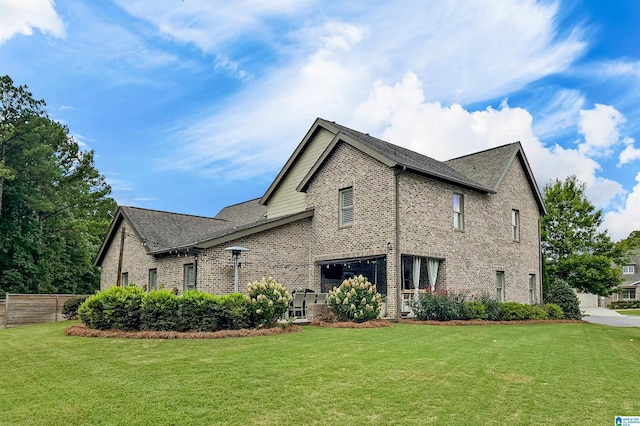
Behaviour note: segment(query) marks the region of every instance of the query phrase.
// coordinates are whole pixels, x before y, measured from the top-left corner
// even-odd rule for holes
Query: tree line
[[[94,152],[81,149],[77,141],[71,136],[68,128],[48,116],[44,100],[36,100],[26,86],[15,85],[10,76],[1,76],[0,81],[1,104],[0,109],[0,299],[6,293],[91,293],[99,288],[99,272],[92,263],[110,223],[110,213],[115,211],[117,203],[109,196],[111,189],[94,165]]]

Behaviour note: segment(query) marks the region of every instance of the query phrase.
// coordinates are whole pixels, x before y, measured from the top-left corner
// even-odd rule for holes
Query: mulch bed
[[[568,323],[588,323],[587,321],[581,320],[529,320],[507,321],[468,320],[435,321],[422,321],[411,319],[397,319],[397,323],[426,325],[449,326],[485,325],[507,325],[530,324]]]
[[[389,327],[391,324],[386,320],[380,319],[368,321],[362,323],[358,323],[349,321],[345,322],[326,322],[319,318],[315,318],[311,323],[311,325],[315,326],[335,328],[372,328]]]
[[[65,334],[70,336],[91,337],[116,338],[153,339],[213,339],[263,336],[301,332],[302,328],[296,325],[289,325],[285,327],[277,327],[262,329],[223,330],[214,332],[188,332],[162,331],[140,331],[134,332],[118,330],[100,330],[88,328],[83,324],[79,324],[68,327],[64,331]]]

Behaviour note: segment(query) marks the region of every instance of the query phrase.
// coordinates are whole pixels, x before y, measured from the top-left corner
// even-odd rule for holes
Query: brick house
[[[631,256],[628,262],[622,265],[622,275],[623,281],[619,286],[619,291],[611,296],[611,300],[636,300],[640,299],[640,252],[637,252]]]
[[[212,218],[126,207],[119,207],[95,263],[101,267],[101,290],[122,281],[152,287],[160,285],[182,291],[191,287],[219,295],[233,291],[234,270],[227,246],[243,246],[250,250],[241,255],[240,282],[245,283],[266,276],[273,276],[290,290],[301,287],[324,293],[349,276],[363,274],[387,297],[388,314],[393,316],[409,311],[409,302],[418,292],[433,288],[489,294],[503,300],[537,304],[541,299],[541,267],[539,221],[546,209],[521,145],[517,142],[442,162],[323,119],[317,119],[262,197],[225,208]]]

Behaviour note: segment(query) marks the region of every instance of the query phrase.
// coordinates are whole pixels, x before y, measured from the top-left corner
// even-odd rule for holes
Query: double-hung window
[[[123,272],[121,276],[121,283],[123,287],[127,286],[128,284],[128,272]]]
[[[454,229],[459,230],[464,230],[464,196],[460,194],[454,193],[453,196],[453,223]]]
[[[631,300],[636,299],[636,289],[634,288],[626,288],[628,289],[623,289],[622,295],[622,299],[625,300]]]
[[[535,301],[535,294],[536,278],[535,274],[529,274],[529,303],[534,305]]]
[[[502,271],[497,271],[496,274],[496,297],[498,301],[503,302],[505,298],[505,291],[504,287],[505,285],[504,272]]]
[[[339,224],[342,228],[342,226],[349,226],[353,224],[354,216],[353,208],[354,206],[353,193],[353,189],[354,188],[351,187],[340,190],[339,195],[340,210],[339,211]]]
[[[184,266],[184,290],[186,291],[195,289],[195,273],[194,264],[187,264],[185,265]]]
[[[624,265],[622,269],[622,273],[626,275],[632,274],[631,275],[635,274],[635,265]]]
[[[149,269],[149,291],[157,289],[157,269]]]
[[[519,211],[517,210],[512,210],[512,237],[513,241],[520,241],[520,218]]]

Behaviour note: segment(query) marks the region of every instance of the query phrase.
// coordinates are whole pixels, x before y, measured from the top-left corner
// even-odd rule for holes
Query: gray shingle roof
[[[447,164],[470,178],[486,187],[496,191],[506,171],[512,160],[521,147],[519,142],[509,144],[445,161]]]
[[[217,219],[223,219],[237,225],[242,225],[264,220],[267,212],[267,207],[259,204],[259,197],[245,202],[225,207],[214,217]]]
[[[228,220],[145,209],[134,207],[122,206],[121,210],[124,215],[131,223],[141,238],[145,240],[150,251],[164,250],[174,247],[181,247],[201,240],[203,236],[218,232],[233,226]]]
[[[414,171],[456,183],[465,186],[487,192],[494,192],[494,191],[445,163],[421,154],[360,132],[354,130],[336,123],[324,121],[330,126],[333,126],[343,133],[360,142],[393,161],[399,166],[407,168]]]

